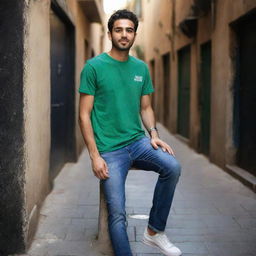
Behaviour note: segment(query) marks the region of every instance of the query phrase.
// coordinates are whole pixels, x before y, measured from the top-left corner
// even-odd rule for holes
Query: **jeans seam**
[[[128,149],[125,149],[128,151],[128,155],[130,160],[130,168],[132,165],[133,161],[130,153]]]

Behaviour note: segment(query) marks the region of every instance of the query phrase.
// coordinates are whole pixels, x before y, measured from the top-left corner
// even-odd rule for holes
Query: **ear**
[[[109,40],[112,41],[112,36],[110,32],[110,31],[107,32]]]

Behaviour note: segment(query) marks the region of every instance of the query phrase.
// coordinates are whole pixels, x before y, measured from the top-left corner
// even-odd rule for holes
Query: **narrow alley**
[[[144,134],[139,122],[149,119],[147,129],[156,142],[166,146],[157,136],[158,129],[161,138],[173,147],[182,166],[182,174],[179,181],[167,226],[167,235],[183,252],[182,256],[256,256],[256,250],[256,87],[256,0],[75,0],[0,0],[0,7],[0,238],[0,256],[112,256],[97,238],[107,237],[104,232],[98,232],[99,218],[103,195],[91,170],[91,161],[85,145],[86,135],[91,137],[94,159],[98,160],[98,152],[111,152],[115,143],[131,142],[139,133]],[[157,175],[133,169],[129,174],[126,185],[126,199],[129,238],[134,256],[152,256],[161,255],[157,250],[144,245],[141,240],[146,225]],[[102,143],[107,149],[101,149],[92,143],[100,137],[96,133],[96,122],[107,140]],[[104,66],[97,71],[90,63],[102,57],[98,55],[105,56]],[[133,16],[133,20],[124,16],[115,20],[109,18],[118,10]],[[129,64],[130,60],[140,66],[113,68],[112,63]],[[115,29],[114,24],[122,19],[130,24],[121,30]],[[82,128],[84,124],[89,124],[95,121],[93,130]],[[93,96],[101,96],[102,103],[94,104]],[[102,119],[96,119],[97,105],[102,113]],[[117,58],[110,54],[113,48],[119,54]],[[169,204],[161,196],[165,211]],[[102,82],[106,91],[105,95],[99,87]],[[82,111],[89,111],[82,116],[88,121],[81,121]],[[127,132],[129,127],[134,127],[134,133]],[[107,238],[106,248],[111,244]],[[118,132],[113,134],[113,126]]]
[[[167,226],[167,233],[172,241],[180,247],[184,256],[252,256],[256,255],[256,246],[255,242],[256,232],[256,194],[214,164],[210,163],[206,157],[197,153],[168,132],[162,125],[158,124],[161,137],[175,149],[176,156],[182,165],[182,173],[175,196],[173,205]],[[47,197],[40,213],[39,226],[31,247],[25,256],[89,256],[104,255],[99,252],[97,241],[99,198],[99,185],[91,170],[90,161],[87,151],[85,149],[76,164],[67,164],[55,180],[53,191]],[[129,237],[135,256],[152,256],[161,255],[157,250],[145,245],[140,241],[146,224],[148,220],[129,218],[129,215],[136,214],[148,215],[152,199],[153,191],[157,176],[155,173],[135,170],[130,170],[126,184],[127,210]]]

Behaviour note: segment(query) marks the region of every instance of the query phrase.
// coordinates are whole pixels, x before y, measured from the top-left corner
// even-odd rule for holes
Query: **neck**
[[[111,57],[119,61],[127,61],[129,53],[129,50],[125,51],[121,51],[117,50],[114,48],[112,48],[108,53]]]

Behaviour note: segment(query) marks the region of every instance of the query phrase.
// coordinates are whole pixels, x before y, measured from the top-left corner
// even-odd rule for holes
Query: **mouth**
[[[128,43],[130,41],[126,40],[119,40],[120,43]]]

